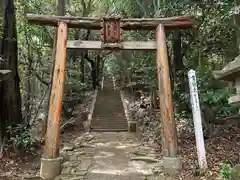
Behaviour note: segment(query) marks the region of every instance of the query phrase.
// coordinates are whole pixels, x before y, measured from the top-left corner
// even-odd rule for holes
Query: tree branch
[[[33,71],[34,74],[40,82],[47,86],[49,86],[50,82],[48,82],[42,79],[41,77],[37,72]]]

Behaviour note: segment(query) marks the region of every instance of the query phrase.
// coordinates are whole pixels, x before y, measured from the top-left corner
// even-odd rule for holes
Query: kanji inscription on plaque
[[[105,48],[122,48],[122,40],[123,42],[122,34],[121,23],[121,19],[119,18],[110,17],[106,17],[102,19],[102,21],[101,26],[102,24],[101,35],[102,47]]]

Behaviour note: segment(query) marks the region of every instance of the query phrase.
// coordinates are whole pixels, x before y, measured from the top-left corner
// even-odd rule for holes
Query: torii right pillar
[[[160,110],[161,116],[163,141],[163,163],[164,171],[169,174],[175,174],[179,172],[182,166],[180,159],[177,155],[178,148],[177,145],[177,136],[176,123],[174,117],[173,111],[172,92],[170,75],[169,70],[168,54],[165,34],[164,25],[160,24],[157,28],[156,35],[157,49],[156,54],[157,68],[159,97],[160,103]]]

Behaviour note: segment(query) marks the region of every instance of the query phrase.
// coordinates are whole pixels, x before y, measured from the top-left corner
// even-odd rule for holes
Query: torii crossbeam
[[[169,70],[167,47],[165,34],[165,30],[174,29],[185,29],[194,28],[195,24],[191,16],[187,16],[160,18],[122,19],[119,17],[106,17],[102,18],[80,17],[54,16],[28,14],[27,17],[29,23],[41,25],[58,26],[58,33],[55,66],[53,77],[49,109],[48,124],[45,143],[45,148],[42,160],[40,174],[43,179],[56,176],[60,171],[59,146],[60,148],[60,117],[62,109],[63,92],[65,80],[66,62],[66,54],[67,48],[72,49],[104,50],[108,49],[115,50],[155,50],[156,54],[159,96],[160,96],[160,107],[161,119],[163,130],[163,142],[164,168],[166,172],[171,173],[181,168],[180,158],[177,155],[177,143],[176,124],[173,113],[172,92]],[[100,41],[80,41],[82,40],[67,41],[68,33],[68,28],[77,28],[101,30],[101,36]],[[122,34],[123,30],[156,30],[156,41],[124,41]]]

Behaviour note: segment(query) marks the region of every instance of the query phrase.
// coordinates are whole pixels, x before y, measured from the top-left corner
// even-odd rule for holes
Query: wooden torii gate
[[[60,173],[60,160],[59,156],[60,138],[60,120],[65,80],[66,62],[66,56],[67,48],[72,49],[99,50],[140,50],[145,51],[152,50],[156,51],[157,70],[158,80],[158,87],[160,98],[160,107],[161,119],[163,130],[163,141],[164,169],[169,173],[181,169],[181,164],[179,159],[177,156],[177,142],[176,125],[173,113],[172,92],[169,70],[167,46],[165,36],[165,29],[186,29],[195,27],[195,23],[190,16],[186,16],[163,18],[146,18],[138,19],[134,18],[128,19],[122,19],[118,17],[106,17],[102,18],[80,17],[53,16],[28,14],[27,17],[29,23],[41,25],[58,26],[58,31],[55,66],[53,77],[53,81],[50,100],[48,120],[48,124],[45,142],[45,147],[40,170],[41,177],[45,179],[53,177]],[[101,37],[100,41],[89,41],[73,40],[68,41],[68,28],[81,28],[86,29],[101,30]],[[156,30],[156,41],[124,41],[123,36],[123,30]]]

